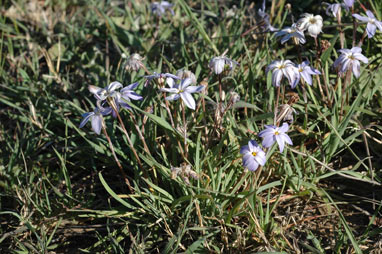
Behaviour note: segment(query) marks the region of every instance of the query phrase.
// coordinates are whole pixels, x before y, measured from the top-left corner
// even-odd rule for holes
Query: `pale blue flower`
[[[344,4],[348,7],[349,7],[349,8],[353,6],[354,2],[354,0],[344,0]]]
[[[182,82],[179,85],[173,84],[173,86],[169,88],[164,88],[160,89],[160,91],[174,93],[164,99],[169,100],[177,100],[181,98],[187,107],[192,109],[195,110],[196,103],[192,95],[190,94],[200,92],[204,89],[204,86],[190,86],[191,83],[192,85],[192,81],[189,77],[180,81]]]
[[[145,82],[144,86],[148,86],[147,85],[151,80],[156,79],[164,79],[171,78],[177,80],[181,79],[175,75],[168,73],[159,73],[159,74],[155,72],[153,72],[155,73],[151,75],[147,75],[143,77],[146,78],[146,82]]]
[[[282,37],[281,40],[282,45],[290,39],[292,39],[295,44],[297,45],[301,43],[302,44],[304,44],[306,41],[305,37],[303,32],[297,29],[296,24],[294,24],[290,27],[283,28],[280,32],[279,30],[275,35],[277,37]]]
[[[292,85],[292,86],[290,87],[295,88],[298,83],[299,83],[301,78],[309,85],[312,85],[312,76],[310,75],[320,75],[321,73],[321,72],[314,68],[309,66],[309,61],[304,61],[304,62],[296,66],[297,76],[297,77],[295,81]]]
[[[96,86],[90,85],[88,87],[89,91],[93,94],[97,100],[103,101],[107,99],[108,98],[114,98],[119,95],[117,89],[121,88],[124,86],[119,82],[116,81],[111,83],[105,88],[101,88]]]
[[[267,128],[259,133],[259,137],[263,138],[262,144],[263,146],[268,148],[272,146],[275,142],[277,142],[281,153],[282,152],[283,152],[285,144],[286,143],[290,145],[294,145],[293,144],[290,138],[286,133],[288,131],[289,127],[290,126],[286,123],[282,123],[284,124],[280,127],[279,127],[272,125],[266,125],[265,128]]]
[[[266,69],[266,73],[270,71],[272,71],[272,84],[277,87],[279,87],[281,83],[281,81],[284,75],[288,80],[291,87],[294,83],[297,77],[296,67],[294,65],[290,60],[281,60],[279,61],[273,61]]]
[[[246,146],[241,147],[240,152],[243,156],[243,166],[247,168],[251,171],[255,171],[259,166],[259,165],[264,166],[266,162],[266,157],[265,153],[259,146],[256,141],[252,140],[250,140]]]
[[[265,0],[264,0],[262,4],[262,8],[258,10],[258,14],[261,18],[262,19],[259,23],[263,24],[262,26],[264,30],[265,31],[269,31],[273,32],[278,30],[277,28],[273,27],[270,23],[270,18],[269,14],[265,12]]]
[[[100,108],[96,107],[93,112],[89,112],[82,115],[83,119],[80,124],[78,128],[82,128],[90,119],[91,121],[92,128],[95,133],[100,134],[102,128],[103,116],[105,116],[111,113],[112,111],[113,110],[109,107],[105,108]]]
[[[238,64],[239,63],[235,61],[224,56],[220,56],[218,57],[214,57],[210,60],[209,65],[209,66],[214,73],[218,75],[219,74],[223,72],[226,69],[232,70],[236,64],[237,66]]]
[[[345,74],[350,68],[357,79],[360,75],[360,61],[367,64],[368,60],[365,56],[361,54],[362,50],[360,47],[353,47],[351,50],[347,49],[342,49],[338,51],[342,54],[335,61],[333,65],[338,71],[341,74]]]
[[[368,38],[372,38],[375,34],[377,27],[381,32],[382,30],[382,22],[377,20],[373,13],[369,10],[366,11],[367,17],[359,15],[360,14],[353,14],[353,18],[354,17],[358,20],[364,23],[367,23],[366,31],[368,36]]]
[[[349,8],[346,4],[342,3],[337,3],[331,4],[323,2],[325,3],[322,3],[328,6],[326,9],[326,13],[328,16],[333,15],[336,19],[339,14],[340,16],[341,11],[341,7],[345,8],[348,12]]]
[[[141,100],[144,98],[133,91],[139,84],[140,83],[136,82],[125,87],[120,90],[120,96],[119,94],[117,101],[116,99],[116,104],[121,106],[127,109],[131,109],[131,107],[125,102],[129,102],[132,100]]]
[[[172,8],[174,5],[170,3],[167,1],[162,1],[159,3],[160,2],[155,2],[151,4],[151,9],[152,13],[158,16],[163,16],[161,15],[165,14],[166,10],[169,10],[173,16],[175,14]]]

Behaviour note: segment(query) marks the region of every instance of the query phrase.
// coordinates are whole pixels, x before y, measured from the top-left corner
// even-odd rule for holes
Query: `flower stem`
[[[104,134],[108,141],[110,149],[115,160],[119,168],[124,179],[126,184],[131,192],[132,192],[133,194],[134,190],[131,185],[125,172],[124,171],[122,166],[115,152],[114,147],[110,138],[106,130],[104,119],[102,117],[102,129]]]
[[[185,115],[185,109],[183,101],[181,101],[182,114],[183,122],[184,141],[184,155],[186,160],[188,156],[188,152],[187,135],[187,125]]]
[[[128,111],[129,113],[131,118],[134,123],[135,127],[142,142],[144,147],[144,149],[148,155],[152,155],[151,154],[147,145],[144,137],[139,127],[135,118],[135,117],[129,109]]]
[[[278,86],[277,89],[277,93],[275,105],[274,112],[274,125],[276,126],[277,123],[276,122],[277,115],[278,111],[278,107],[280,94],[280,86]]]
[[[109,104],[116,113],[117,117],[119,121],[123,131],[128,141],[130,148],[132,151],[137,161],[138,165],[142,170],[145,178],[148,178],[148,175],[145,169],[144,169],[139,157],[132,143],[128,133],[126,129],[122,119],[119,113],[115,104],[114,100],[110,99],[108,101]]]
[[[222,89],[221,74],[218,74],[219,89],[219,98],[221,104],[223,102]]]

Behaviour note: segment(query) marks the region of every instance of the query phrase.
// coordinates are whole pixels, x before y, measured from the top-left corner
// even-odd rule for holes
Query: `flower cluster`
[[[270,125],[266,125],[264,130],[259,133],[259,137],[263,138],[262,146],[266,148],[270,148],[273,144],[277,142],[280,152],[283,152],[286,143],[290,145],[294,145],[293,144],[290,138],[286,133],[289,129],[289,125],[287,123],[283,123],[281,127]],[[259,166],[264,166],[266,162],[266,155],[262,148],[258,145],[256,141],[250,140],[247,145],[241,147],[240,153],[243,155],[243,166],[247,168],[251,171],[255,171]]]

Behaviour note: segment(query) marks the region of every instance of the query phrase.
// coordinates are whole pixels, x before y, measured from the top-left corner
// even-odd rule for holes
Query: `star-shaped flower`
[[[290,138],[286,133],[288,131],[289,127],[290,126],[286,123],[282,123],[284,124],[280,127],[279,127],[272,125],[266,125],[265,127],[266,129],[261,131],[258,136],[263,138],[262,144],[263,146],[268,148],[272,146],[275,142],[277,142],[279,146],[280,152],[283,152],[285,144],[286,143],[290,145],[294,145],[293,144]]]
[[[277,37],[282,37],[281,40],[282,45],[290,39],[292,39],[295,44],[297,45],[301,43],[302,44],[304,44],[306,41],[305,37],[303,32],[297,29],[296,24],[294,24],[290,27],[286,27],[279,31],[274,35]]]
[[[298,29],[303,31],[307,30],[310,36],[316,38],[321,31],[322,31],[323,21],[322,17],[319,15],[315,15],[307,13],[303,13],[301,18],[297,21],[297,27]]]
[[[219,74],[222,73],[227,67],[230,71],[236,65],[238,65],[238,62],[235,61],[228,58],[224,56],[220,56],[218,57],[213,57],[209,63],[209,66],[215,74]]]
[[[114,97],[118,96],[118,91],[116,90],[124,86],[119,82],[116,81],[111,83],[105,88],[101,88],[96,86],[90,85],[88,87],[89,91],[93,94],[97,100],[103,101],[107,99],[108,98],[116,98]]]
[[[296,79],[297,75],[296,68],[293,63],[289,60],[281,60],[279,61],[274,61],[266,68],[266,72],[272,71],[272,84],[277,87],[279,87],[281,83],[282,77],[285,76],[288,80],[291,87],[294,83]]]
[[[160,3],[158,2],[153,2],[151,5],[151,10],[153,13],[154,14],[158,16],[162,16],[166,11],[167,10],[169,10],[173,16],[174,14],[172,7],[175,6],[167,1],[161,1]]]
[[[301,78],[309,85],[312,85],[312,79],[311,75],[320,75],[321,73],[321,72],[314,68],[309,66],[309,61],[304,61],[304,62],[296,66],[297,73],[297,77],[295,81],[292,86],[294,89],[299,82]]]
[[[243,166],[246,167],[251,171],[255,171],[259,166],[259,165],[264,166],[266,162],[266,157],[265,153],[259,146],[256,141],[252,140],[250,140],[246,146],[241,147],[240,152],[243,156]]]
[[[131,108],[126,102],[126,101],[129,102],[132,100],[141,100],[144,98],[133,91],[139,84],[140,83],[136,82],[125,87],[120,90],[120,95],[116,103],[121,106],[127,109],[131,109]]]
[[[326,12],[326,13],[328,16],[331,15],[337,18],[339,14],[340,16],[341,11],[341,7],[345,8],[348,12],[349,8],[346,4],[342,3],[336,3],[332,4],[326,3],[324,2],[323,4],[327,5]]]
[[[366,31],[368,36],[368,38],[372,38],[375,34],[377,27],[381,32],[382,30],[382,22],[377,20],[374,15],[370,10],[368,10],[366,11],[367,17],[359,15],[360,14],[353,14],[353,18],[354,17],[358,20],[364,23],[367,23]]]
[[[113,110],[109,107],[100,109],[101,108],[96,107],[93,112],[89,112],[82,115],[83,117],[83,119],[80,124],[79,128],[82,128],[90,119],[91,121],[92,128],[95,133],[100,134],[102,127],[102,121],[103,116],[105,116],[111,113],[112,111]]]
[[[338,71],[341,74],[343,74],[350,69],[352,69],[354,75],[358,78],[360,75],[360,61],[367,64],[368,60],[365,56],[361,54],[362,50],[360,47],[354,47],[351,49],[343,49],[338,51],[342,54],[335,60],[335,61],[333,65]]]
[[[204,89],[204,86],[190,86],[191,83],[192,85],[192,80],[190,78],[182,79],[180,85],[172,84],[172,87],[168,88],[161,88],[160,91],[174,93],[164,99],[169,100],[177,100],[180,98],[182,99],[186,106],[194,110],[195,110],[195,101],[192,95],[190,94],[200,92]]]

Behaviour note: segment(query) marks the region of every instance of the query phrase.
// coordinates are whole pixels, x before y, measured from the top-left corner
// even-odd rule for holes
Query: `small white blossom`
[[[314,16],[313,14],[306,13],[301,16],[303,17],[298,20],[297,25],[298,29],[303,31],[307,30],[310,36],[316,38],[322,30],[323,24],[323,20],[321,16],[319,15]]]

